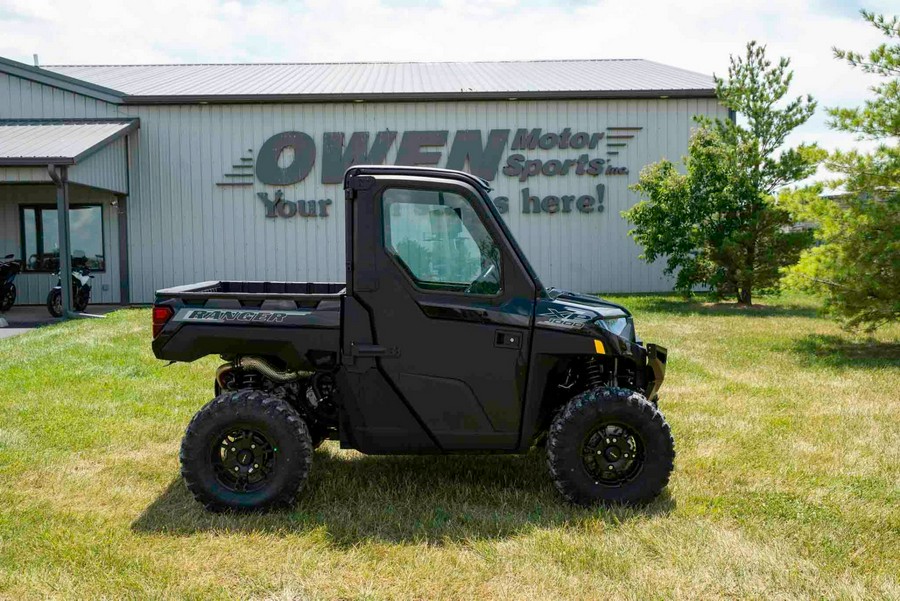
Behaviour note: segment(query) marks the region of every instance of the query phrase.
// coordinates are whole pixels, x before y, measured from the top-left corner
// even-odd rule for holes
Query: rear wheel
[[[17,294],[16,286],[11,283],[4,286],[0,291],[0,313],[6,312],[10,310],[15,302]]]
[[[187,486],[199,502],[211,511],[263,509],[291,505],[307,479],[312,459],[313,447],[309,432],[299,413],[283,400],[255,390],[242,390],[222,393],[201,409],[190,422],[181,446],[182,475]]]
[[[557,490],[569,501],[580,505],[605,504],[643,504],[655,498],[667,484],[674,465],[674,443],[669,427],[661,413],[641,395],[629,390],[613,388],[599,388],[586,391],[574,397],[556,416],[550,429],[547,447],[549,469]]]
[[[58,289],[52,289],[47,297],[47,308],[50,314],[54,317],[62,317],[63,311],[62,304],[61,291]]]

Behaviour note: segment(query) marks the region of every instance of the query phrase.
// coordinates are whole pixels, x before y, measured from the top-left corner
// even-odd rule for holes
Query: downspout
[[[50,164],[48,168],[49,175],[56,187],[57,193],[57,209],[59,252],[59,274],[61,286],[62,319],[70,319],[77,316],[72,309],[72,279],[71,256],[69,233],[69,195],[67,167]]]
[[[117,218],[118,232],[120,291],[119,289],[120,300],[119,305],[130,305],[130,285],[128,231],[128,207],[130,199],[130,180],[131,176],[130,167],[130,136],[125,135],[125,194],[118,197],[118,213]]]

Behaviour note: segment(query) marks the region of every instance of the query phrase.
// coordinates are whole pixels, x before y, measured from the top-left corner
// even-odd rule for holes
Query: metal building
[[[586,292],[645,292],[671,289],[660,265],[644,264],[620,214],[639,199],[629,188],[645,165],[666,157],[677,161],[686,151],[694,116],[728,117],[715,98],[712,77],[642,60],[445,63],[70,66],[35,67],[0,58],[0,256],[11,253],[25,260],[26,271],[19,276],[20,303],[42,303],[54,280],[49,273],[60,261],[57,208],[68,204],[71,253],[86,256],[96,275],[93,302],[150,303],[156,289],[203,280],[227,279],[340,281],[344,270],[342,174],[347,165],[363,163],[415,164],[466,169],[492,182],[494,199],[545,283]]]

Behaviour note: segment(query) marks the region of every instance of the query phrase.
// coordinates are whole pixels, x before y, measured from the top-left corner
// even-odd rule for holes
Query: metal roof
[[[2,57],[0,57],[0,73],[4,73],[42,84],[47,85],[114,104],[120,104],[123,96],[120,92],[73,78],[54,72]]]
[[[137,119],[100,119],[92,120],[0,120],[0,165],[70,165],[74,164],[138,127],[139,123]]]
[[[640,59],[617,60],[573,60],[498,62],[212,64],[150,65],[48,65],[41,69],[122,93],[126,102],[213,102],[403,100],[470,99],[622,98],[671,96],[690,97],[714,97],[714,82],[710,76]]]

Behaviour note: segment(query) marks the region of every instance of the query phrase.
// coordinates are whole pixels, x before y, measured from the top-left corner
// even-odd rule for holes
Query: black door
[[[411,184],[409,178],[379,177],[357,200],[356,223],[371,220],[371,248],[354,248],[355,255],[369,254],[357,263],[368,265],[369,273],[352,293],[368,310],[373,340],[381,352],[377,360],[378,370],[441,450],[490,449],[513,449],[518,441],[527,372],[535,285],[496,223],[483,194],[463,181],[425,179]]]

